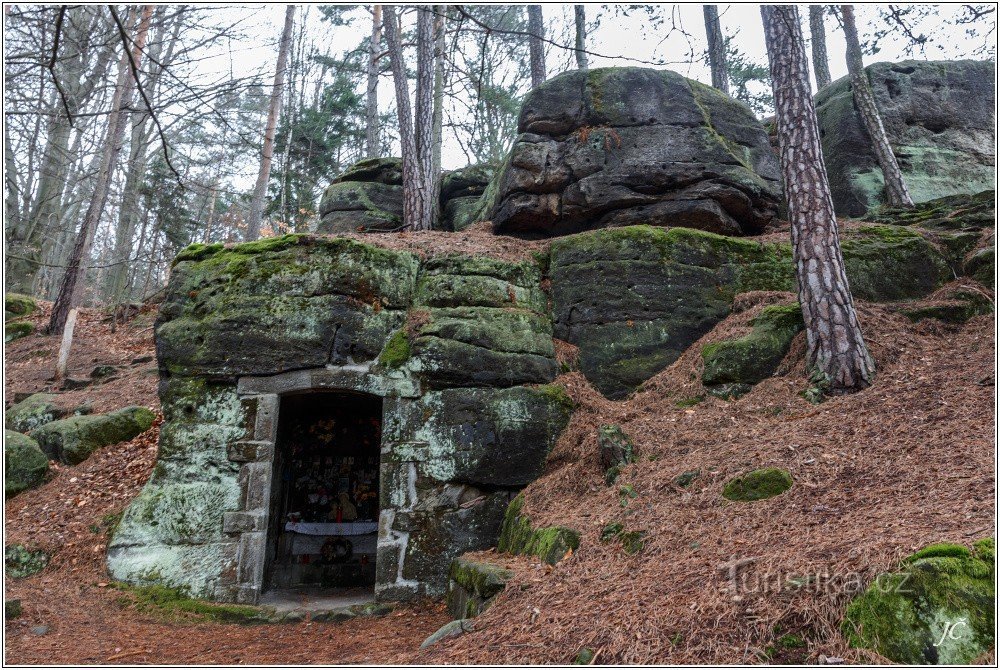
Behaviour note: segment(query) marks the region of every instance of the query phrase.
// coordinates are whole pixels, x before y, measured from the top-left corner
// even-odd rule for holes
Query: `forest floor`
[[[874,663],[885,660],[848,648],[837,626],[853,584],[865,583],[910,552],[938,540],[966,544],[994,533],[994,328],[992,316],[977,317],[958,327],[927,320],[914,324],[885,306],[860,304],[864,334],[879,367],[876,383],[864,392],[812,405],[799,395],[807,386],[803,364],[804,334],[798,337],[778,373],[735,402],[705,397],[698,376],[701,344],[743,333],[763,303],[794,300],[792,294],[744,294],[735,312],[627,401],[606,401],[575,371],[560,376],[578,408],[551,455],[545,476],[526,489],[526,510],[535,525],[567,525],[583,532],[580,549],[553,568],[523,558],[506,562],[516,574],[492,607],[474,621],[474,631],[420,651],[419,643],[450,619],[440,602],[398,607],[386,616],[335,623],[230,624],[173,616],[145,609],[112,584],[103,564],[109,526],[147,480],[155,459],[158,425],[131,441],[103,449],[82,464],[55,468],[50,482],[5,502],[5,540],[51,551],[50,565],[33,577],[7,581],[5,597],[21,599],[24,615],[6,623],[6,662],[19,664],[404,663],[569,663],[584,646],[597,652],[596,663],[822,663],[823,657]],[[152,311],[113,332],[97,310],[82,310],[70,375],[83,376],[98,363],[118,366],[118,377],[71,393],[101,412],[134,403],[158,409],[152,335]],[[6,394],[45,390],[58,344],[54,338],[34,334],[6,346]],[[718,492],[729,478],[764,465],[790,469],[796,484],[782,496],[753,503],[729,503]],[[595,436],[598,424],[619,422],[636,442],[641,460],[625,469],[615,486],[606,486],[597,458]],[[644,550],[628,556],[618,543],[601,543],[600,532],[612,520],[645,534]],[[787,589],[788,578],[811,575],[816,588]],[[697,471],[689,487],[676,485],[676,476]],[[738,581],[727,579],[727,567],[740,562]],[[778,639],[797,640],[796,646],[775,645]],[[49,308],[45,305],[35,321],[42,324]]]

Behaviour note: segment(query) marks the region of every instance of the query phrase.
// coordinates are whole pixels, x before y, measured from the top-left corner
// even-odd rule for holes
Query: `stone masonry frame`
[[[419,384],[407,374],[397,373],[390,375],[373,373],[368,365],[350,365],[292,371],[270,376],[239,378],[236,389],[246,416],[247,433],[243,439],[232,442],[227,446],[227,459],[240,465],[237,481],[240,489],[237,509],[223,513],[223,533],[235,541],[237,554],[235,598],[238,603],[256,604],[263,592],[272,495],[275,484],[273,473],[281,401],[282,395],[315,392],[359,392],[380,397],[383,401],[383,426],[387,415],[398,412],[400,402],[421,397]],[[405,537],[401,540],[387,526],[395,512],[380,509],[377,557],[398,547],[400,566],[406,549]],[[391,448],[383,430],[380,469],[386,468],[386,450]],[[386,593],[398,595],[400,591],[392,583]],[[417,585],[397,584],[404,587]]]

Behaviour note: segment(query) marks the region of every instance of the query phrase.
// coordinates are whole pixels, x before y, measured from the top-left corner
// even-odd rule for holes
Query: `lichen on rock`
[[[4,434],[4,481],[5,497],[10,497],[20,492],[37,486],[44,482],[48,469],[48,459],[35,440],[18,432],[5,429]]]

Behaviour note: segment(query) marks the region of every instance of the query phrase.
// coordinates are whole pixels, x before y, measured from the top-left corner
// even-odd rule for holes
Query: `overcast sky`
[[[610,4],[587,4],[588,19],[592,20],[600,10],[602,17],[599,28],[588,35],[588,50],[611,57],[590,56],[590,67],[643,64],[613,56],[623,56],[640,61],[669,62],[664,67],[706,83],[710,82],[709,70],[701,59],[705,49],[702,4],[665,5],[661,11],[668,15],[673,11],[689,37],[675,31],[668,35],[669,19],[660,30],[652,30],[643,11],[631,11],[628,17],[616,16]],[[202,63],[206,71],[220,72],[230,70],[239,75],[264,70],[272,77],[276,59],[276,43],[284,18],[285,4],[230,6],[227,11],[246,18],[243,26],[248,35],[258,35],[259,39],[219,46],[218,56]],[[733,45],[756,61],[766,65],[766,54],[758,4],[719,4],[720,20],[725,35],[733,37]],[[359,8],[352,26],[334,27],[320,21],[318,8],[301,6],[296,16],[297,22],[305,19],[311,35],[322,50],[329,46],[335,56],[355,48],[371,30],[367,10]],[[916,53],[913,58],[948,59],[967,57],[983,42],[971,43],[962,30],[944,27],[941,20],[933,20],[919,28],[934,40],[924,54]],[[843,37],[836,19],[828,16],[826,20],[829,65],[834,80],[846,74]],[[557,31],[547,36],[554,40],[571,39],[572,4],[546,4],[542,7],[546,21],[554,17],[566,30],[565,35]],[[885,40],[878,55],[866,58],[866,62],[906,60],[902,42]],[[443,151],[444,168],[455,168],[467,164],[453,137],[445,136]],[[547,62],[550,77],[567,68],[572,53],[556,47],[548,47]],[[877,20],[877,5],[856,5],[856,11],[863,40]],[[392,83],[385,77],[379,87],[380,106],[384,111],[394,109]],[[951,16],[960,10],[959,5],[939,5],[940,16]],[[808,40],[808,4],[799,6],[804,31]],[[696,62],[689,62],[689,51],[694,48]]]

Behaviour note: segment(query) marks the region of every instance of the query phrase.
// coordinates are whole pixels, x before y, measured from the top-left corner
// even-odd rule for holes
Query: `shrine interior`
[[[269,534],[269,564],[267,589],[335,589],[374,590],[376,545],[379,511],[379,472],[382,408],[382,398],[359,393],[317,392],[286,396],[281,400]]]

